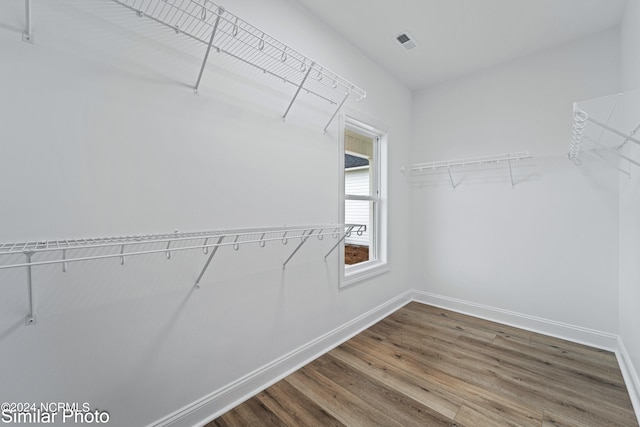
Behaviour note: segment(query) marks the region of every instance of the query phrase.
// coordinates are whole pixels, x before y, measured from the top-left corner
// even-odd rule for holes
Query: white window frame
[[[387,218],[387,133],[379,124],[369,125],[372,121],[366,119],[362,120],[355,114],[341,113],[339,123],[339,219],[342,224],[345,220],[345,200],[363,200],[372,202],[373,229],[370,230],[372,243],[370,249],[374,259],[353,265],[346,266],[344,258],[345,246],[344,239],[340,246],[339,256],[340,278],[340,288],[349,286],[384,273],[390,270],[388,261]],[[374,162],[371,185],[372,196],[349,196],[345,194],[345,129],[350,129],[356,132],[374,139]]]

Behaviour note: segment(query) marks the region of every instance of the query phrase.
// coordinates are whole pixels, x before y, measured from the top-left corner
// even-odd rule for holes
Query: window
[[[341,185],[342,202],[341,207],[341,216],[345,224],[366,224],[366,231],[360,234],[354,232],[344,239],[344,250],[341,254],[342,287],[387,270],[386,247],[386,211],[385,207],[386,159],[386,136],[379,130],[345,116],[341,147],[343,161]]]

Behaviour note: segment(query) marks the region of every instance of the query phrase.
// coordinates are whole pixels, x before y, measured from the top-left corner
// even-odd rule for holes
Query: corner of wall
[[[619,222],[619,299],[620,311],[619,316],[618,361],[637,416],[640,421],[640,380],[638,376],[638,368],[640,368],[640,338],[637,333],[640,304],[638,299],[639,291],[640,270],[635,266],[640,249],[637,238],[640,234],[640,229],[637,224],[637,216],[640,211],[638,201],[639,179],[636,175],[629,180],[620,179]],[[622,91],[640,90],[640,0],[628,0],[620,28],[620,43],[621,59],[620,70]],[[640,105],[631,113],[637,117]]]
[[[618,339],[618,348],[616,354],[624,380],[635,412],[639,422],[640,422],[640,380],[632,362],[629,354],[624,344],[623,340],[620,336]]]
[[[412,290],[412,300],[483,319],[570,341],[610,351],[615,352],[618,346],[617,341],[617,335],[556,321],[498,308],[459,299],[418,290]]]

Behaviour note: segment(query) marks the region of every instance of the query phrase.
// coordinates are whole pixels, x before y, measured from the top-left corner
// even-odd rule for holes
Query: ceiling
[[[626,0],[320,0],[297,0],[301,4],[390,73],[410,89],[420,89],[451,78],[495,65],[531,53],[618,26],[624,13]],[[396,42],[395,35],[408,30],[417,42],[419,46],[408,52]]]

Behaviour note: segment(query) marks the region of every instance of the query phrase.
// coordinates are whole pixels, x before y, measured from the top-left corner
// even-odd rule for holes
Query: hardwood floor
[[[604,351],[417,303],[411,303],[385,319],[213,421],[206,426],[467,426],[534,426],[541,427],[564,426],[639,426],[614,354]]]

